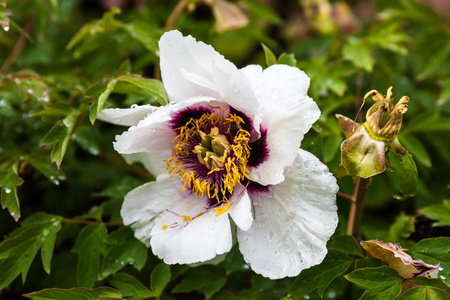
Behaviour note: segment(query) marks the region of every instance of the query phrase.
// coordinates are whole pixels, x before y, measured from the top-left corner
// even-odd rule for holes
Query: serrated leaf
[[[116,273],[108,278],[108,282],[113,286],[120,292],[123,297],[128,297],[131,299],[144,299],[146,298],[155,297],[154,293],[151,291],[135,278],[129,274],[123,273]]]
[[[77,286],[90,288],[94,287],[96,279],[97,281],[100,262],[100,253],[106,251],[106,246],[103,242],[103,240],[107,235],[107,231],[106,226],[102,223],[97,224],[92,224],[87,226],[82,229],[78,236],[72,251],[73,252],[78,254],[77,275]]]
[[[279,64],[283,64],[288,65],[294,67],[296,67],[297,63],[297,61],[295,58],[294,54],[290,53],[291,54],[282,53],[278,59],[277,63]]]
[[[449,201],[445,201],[441,204],[436,204],[425,207],[421,209],[422,213],[427,217],[433,220],[434,220],[438,221],[432,225],[435,226],[450,226],[450,203]]]
[[[270,49],[270,48],[263,44],[261,44],[263,48],[265,55],[266,60],[266,64],[269,66],[273,65],[277,63],[277,59],[273,52]]]
[[[402,172],[400,176],[400,191],[401,195],[393,196],[399,200],[403,200],[415,195],[417,189],[418,181],[418,174],[416,165],[412,156],[410,153],[406,153],[405,155],[401,156],[402,164]]]
[[[394,300],[400,295],[402,288],[402,284],[403,278],[393,268],[385,266],[381,267],[358,269],[345,276],[346,279],[361,286],[368,288],[368,289],[360,299],[375,299],[379,296],[379,299]]]
[[[170,280],[171,276],[170,266],[167,265],[163,263],[159,263],[153,270],[151,276],[151,288],[157,299],[159,299],[159,298],[163,291],[166,286]]]
[[[342,252],[348,254],[355,255],[360,257],[364,257],[364,254],[359,244],[353,236],[347,235],[337,235],[332,238],[327,245],[328,250],[329,249],[334,249]]]
[[[134,237],[133,232],[129,227],[123,227],[122,228],[112,233],[104,239],[105,243],[113,245],[108,251],[104,258],[99,277],[103,279],[123,268],[128,263],[138,270],[139,270],[144,266],[147,259],[148,251],[147,247]]]
[[[120,293],[111,288],[107,287],[102,287],[96,289],[76,288],[66,289],[52,288],[26,294],[22,295],[28,298],[34,300],[77,300],[83,299],[84,300],[93,300],[108,299],[113,300],[118,299],[122,299]]]
[[[289,294],[283,299],[298,299],[316,289],[321,297],[330,283],[338,276],[345,272],[350,266],[353,260],[342,252],[330,249],[327,255],[321,264],[302,271],[293,283],[289,289]]]
[[[12,167],[7,169],[0,173],[0,186],[2,187],[1,192],[1,205],[3,209],[7,208],[10,214],[16,222],[20,219],[21,214],[20,213],[20,205],[17,193],[17,187],[22,185],[23,181],[17,174],[16,167]]]
[[[3,241],[0,245],[0,268],[2,271],[0,274],[0,290],[7,286],[21,273],[23,283],[26,278],[28,270],[39,248],[42,247],[42,257],[44,269],[50,273],[50,264],[55,237],[60,228],[61,217],[49,215],[41,214],[39,216],[41,222],[34,223],[32,221],[29,227],[22,227],[13,232],[13,234]],[[21,224],[27,224],[26,220]]]

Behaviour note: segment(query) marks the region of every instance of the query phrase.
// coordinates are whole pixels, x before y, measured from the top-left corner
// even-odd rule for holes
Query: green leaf
[[[433,293],[444,296],[442,299],[448,299],[450,295],[450,287],[439,279],[432,279],[425,277],[418,276],[413,278],[408,279],[408,281],[414,285],[419,285],[425,287],[427,287],[427,289],[432,291],[432,293]],[[439,296],[438,298],[435,299],[439,299]]]
[[[400,295],[402,288],[402,283],[403,279],[393,268],[385,266],[381,267],[358,269],[343,277],[352,282],[368,289],[360,299],[387,299],[385,300],[396,299]]]
[[[153,270],[151,276],[151,288],[157,299],[159,299],[159,298],[168,282],[170,281],[171,275],[170,266],[167,265],[163,263],[159,263]]]
[[[126,82],[131,84],[137,87],[149,97],[155,99],[159,104],[163,106],[168,104],[168,98],[163,85],[161,81],[154,79],[148,79],[137,76],[128,75],[124,75],[117,78],[118,81],[122,82]]]
[[[332,281],[347,270],[351,265],[353,260],[342,252],[334,250],[330,250],[321,264],[302,271],[293,283],[289,289],[289,294],[283,299],[299,299],[305,295],[318,288],[318,296],[322,296],[325,290]]]
[[[11,12],[4,6],[6,6],[6,2],[4,5],[0,4],[0,25],[2,26],[3,30],[8,31],[9,29],[9,17],[12,16]]]
[[[20,158],[29,163],[37,170],[53,183],[58,186],[61,180],[65,180],[66,178],[63,172],[57,169],[55,165],[51,163],[50,158],[46,155],[31,154],[33,155],[25,155]]]
[[[400,191],[401,195],[393,196],[399,200],[403,200],[415,195],[417,189],[418,181],[418,174],[416,166],[411,154],[407,153],[401,157],[402,163],[402,172],[400,178]]]
[[[226,278],[222,278],[210,284],[205,288],[204,293],[206,298],[209,299],[219,291],[223,288],[222,287],[226,284],[227,279]]]
[[[137,41],[149,51],[155,54],[159,51],[158,45],[158,41],[160,37],[159,31],[147,22],[137,20],[125,25],[124,28],[127,33],[134,39]]]
[[[42,247],[42,259],[44,270],[50,273],[50,266],[55,238],[57,233],[61,227],[60,223],[63,218],[56,216],[43,214],[39,214],[29,218],[22,223],[22,226],[29,224],[29,226],[20,228],[14,231],[13,234],[3,241],[0,245],[0,268],[2,271],[0,274],[0,290],[7,286],[21,273],[23,283],[26,278],[28,270],[39,248]]]
[[[291,53],[291,54],[282,53],[278,59],[278,64],[283,64],[288,65],[294,67],[296,67],[297,63],[297,61],[295,58],[294,54]]]
[[[333,249],[338,250],[344,253],[354,255],[361,257],[365,257],[359,244],[353,236],[347,235],[337,235],[332,238],[327,245],[327,247],[329,250]]]
[[[43,140],[41,142],[41,146],[47,145],[51,145],[60,141],[64,139],[67,133],[67,128],[62,121],[62,119],[55,124],[45,136]]]
[[[17,174],[16,167],[12,167],[7,169],[0,173],[0,186],[2,187],[1,194],[1,205],[3,209],[8,208],[10,214],[16,222],[20,219],[21,214],[20,213],[20,206],[18,197],[17,192],[17,186],[22,185],[23,181]]]
[[[411,135],[401,135],[400,134],[399,139],[401,143],[415,158],[418,162],[427,167],[431,167],[431,159],[426,149],[420,140]]]
[[[47,289],[22,295],[33,300],[62,300],[60,299],[69,300],[95,300],[108,299],[113,300],[118,299],[122,299],[120,293],[113,289],[108,287],[100,287],[102,288],[91,289],[91,290],[83,288],[60,289],[56,288]]]
[[[407,251],[416,259],[422,260],[429,264],[439,264],[448,275],[450,272],[450,237],[438,237],[434,238],[424,239],[420,241]]]
[[[90,288],[94,287],[95,282],[97,279],[100,262],[100,253],[104,253],[106,250],[106,246],[103,242],[103,240],[107,235],[107,231],[106,226],[102,223],[97,224],[92,224],[83,228],[79,234],[72,251],[73,252],[78,254],[77,275],[77,286]]]
[[[172,293],[186,293],[201,289],[205,289],[212,284],[218,281],[220,281],[225,277],[221,273],[216,267],[212,266],[204,266],[190,269],[185,273],[184,277],[179,284],[178,284],[173,288]]]
[[[95,120],[102,109],[107,100],[117,83],[117,80],[111,80],[106,86],[106,88],[101,92],[99,96],[92,101],[89,118],[90,116],[90,121],[93,125],[94,124]],[[89,90],[85,92],[87,93]]]
[[[373,59],[371,55],[371,50],[369,45],[363,42],[363,40],[353,37],[348,40],[348,41],[343,47],[343,58],[353,62],[356,67],[360,68],[369,72],[372,72],[374,63]]]
[[[139,271],[144,266],[147,259],[148,251],[147,247],[134,237],[133,232],[129,227],[122,227],[122,228],[114,232],[105,238],[104,242],[113,246],[109,249],[104,258],[99,277],[103,279],[123,268],[128,263],[132,265]]]
[[[155,297],[152,291],[151,291],[135,278],[129,274],[123,273],[116,273],[108,278],[108,282],[113,286],[120,292],[123,297],[128,297],[131,299],[142,299],[146,298]]]
[[[450,226],[450,203],[449,201],[445,201],[441,204],[435,204],[422,208],[421,210],[424,215],[429,218],[438,221],[432,225],[437,226]]]
[[[270,66],[276,64],[277,62],[276,56],[274,54],[270,49],[270,48],[263,44],[261,44],[263,48],[265,54],[266,60],[267,65]]]

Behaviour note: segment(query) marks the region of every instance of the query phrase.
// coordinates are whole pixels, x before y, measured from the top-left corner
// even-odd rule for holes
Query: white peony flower
[[[335,230],[338,221],[335,200],[338,189],[335,178],[315,156],[299,148],[304,135],[319,117],[320,112],[315,102],[306,95],[310,79],[297,68],[284,65],[273,65],[264,70],[260,66],[252,65],[239,69],[209,46],[177,31],[171,31],[164,34],[159,42],[162,78],[170,101],[169,105],[163,107],[141,106],[128,109],[109,109],[101,111],[100,118],[115,124],[131,126],[127,131],[117,137],[113,147],[130,162],[141,161],[157,179],[133,190],[126,195],[121,211],[124,224],[129,225],[135,230],[135,236],[151,248],[155,254],[169,264],[188,264],[207,261],[231,250],[235,234],[244,258],[254,271],[272,279],[298,275],[304,269],[320,263],[327,252],[326,243]]]

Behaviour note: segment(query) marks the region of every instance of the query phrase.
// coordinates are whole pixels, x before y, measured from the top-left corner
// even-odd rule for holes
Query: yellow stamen
[[[216,212],[215,216],[218,216],[224,213],[229,209],[230,204],[231,203],[227,200],[222,201],[226,203],[227,204],[223,207],[214,208],[214,209]]]
[[[164,225],[162,228],[162,230],[166,230],[168,227],[168,225]]]

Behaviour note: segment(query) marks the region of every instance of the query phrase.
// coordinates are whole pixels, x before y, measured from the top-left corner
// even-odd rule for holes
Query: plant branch
[[[0,74],[6,74],[14,62],[21,52],[26,42],[27,38],[26,36],[30,33],[34,22],[34,13],[30,12],[27,17],[24,28],[24,34],[21,35],[17,41],[11,52],[5,61],[0,69]]]
[[[170,15],[165,25],[165,29],[167,30],[172,28],[177,20],[181,14],[184,8],[189,4],[189,0],[180,0]]]
[[[362,218],[365,197],[367,189],[367,185],[370,179],[366,179],[358,177],[356,182],[351,204],[348,223],[347,232],[348,235],[352,235],[354,237],[358,240],[360,240],[360,226]]]

